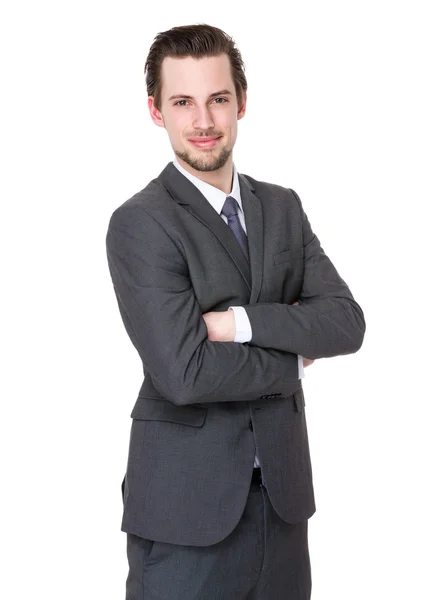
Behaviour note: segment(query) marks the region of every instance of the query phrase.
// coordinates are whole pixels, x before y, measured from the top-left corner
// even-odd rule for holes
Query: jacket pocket
[[[285,263],[292,261],[294,266],[304,260],[304,251],[303,247],[297,246],[299,247],[294,247],[284,251],[274,254],[272,258],[274,264],[278,264]]]
[[[294,395],[294,401],[296,409],[298,412],[302,412],[306,404],[305,401],[304,393],[302,388],[298,389],[295,393],[294,391],[293,397]]]
[[[129,491],[127,483],[127,475],[126,473],[121,484],[122,502],[124,503],[128,497]]]
[[[292,428],[301,428],[305,419],[305,401],[303,388],[300,388],[290,395],[284,398],[282,405],[281,412],[282,426]]]
[[[291,257],[291,249],[289,249],[273,255],[273,260],[274,264],[279,264],[283,262],[289,261]]]
[[[191,426],[200,427],[204,424],[208,408],[203,406],[195,405],[178,406],[162,398],[154,398],[139,396],[138,397],[130,416],[136,420],[143,420],[162,421],[178,423]]]

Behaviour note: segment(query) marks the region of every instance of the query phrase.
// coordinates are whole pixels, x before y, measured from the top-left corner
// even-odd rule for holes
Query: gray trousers
[[[149,540],[127,532],[127,552],[129,571],[126,583],[126,600],[310,600],[312,584],[310,560],[308,546],[308,520],[292,525],[283,521],[274,510],[262,483],[252,482],[243,515],[235,528],[226,538],[211,546],[184,546]]]

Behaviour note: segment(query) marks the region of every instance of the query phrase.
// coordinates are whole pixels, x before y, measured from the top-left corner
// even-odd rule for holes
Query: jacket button
[[[250,430],[253,431],[253,427],[252,422],[250,419],[249,426]]]

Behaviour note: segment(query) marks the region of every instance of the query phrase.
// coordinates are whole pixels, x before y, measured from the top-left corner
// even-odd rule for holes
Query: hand
[[[306,367],[311,365],[314,361],[314,359],[309,359],[302,357],[303,359],[303,366]],[[294,305],[299,305],[299,302],[297,301],[292,304]]]
[[[208,312],[202,315],[208,330],[208,341],[227,342],[231,342],[235,341],[236,329],[234,312],[232,308],[231,310],[215,312],[215,311]]]

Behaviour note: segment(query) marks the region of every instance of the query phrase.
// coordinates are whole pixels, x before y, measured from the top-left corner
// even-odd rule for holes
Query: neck
[[[194,169],[187,163],[177,156],[176,157],[177,162],[187,171],[194,176],[220,190],[227,194],[231,194],[233,183],[233,165],[232,158],[231,156],[224,166],[214,171],[201,171]]]

